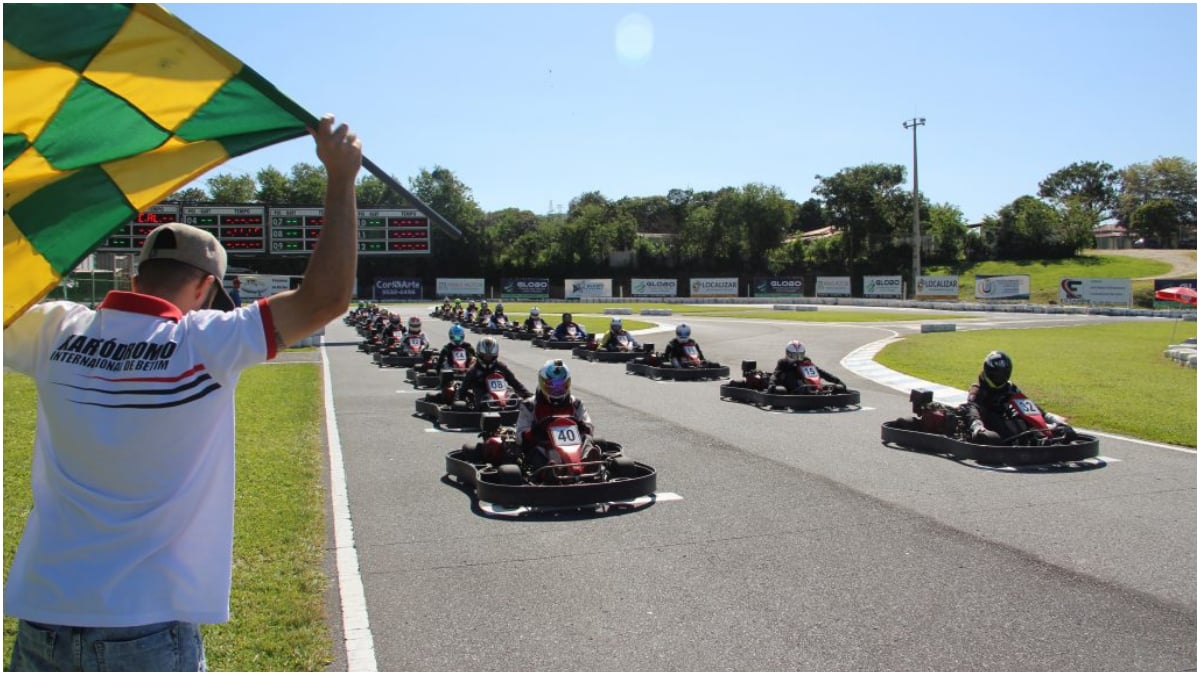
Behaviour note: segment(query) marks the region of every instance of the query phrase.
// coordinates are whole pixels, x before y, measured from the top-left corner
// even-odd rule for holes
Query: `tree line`
[[[793,276],[808,274],[907,274],[911,270],[913,197],[903,164],[864,164],[815,178],[814,196],[800,203],[787,197],[779,187],[756,183],[707,191],[672,189],[661,195],[610,199],[593,190],[572,199],[565,213],[538,214],[513,207],[486,213],[474,200],[471,189],[446,168],[423,169],[409,181],[411,192],[462,230],[463,239],[454,241],[435,227],[427,269],[453,269],[455,275],[580,277],[608,275],[614,268],[662,275],[723,274]],[[1039,183],[1038,195],[1022,195],[971,228],[957,206],[918,198],[923,265],[957,267],[984,260],[1069,258],[1094,245],[1093,230],[1102,223],[1116,223],[1153,246],[1174,246],[1194,240],[1196,224],[1196,163],[1181,157],[1162,157],[1116,170],[1106,162],[1078,162],[1054,172]],[[311,206],[323,202],[326,181],[323,167],[300,162],[288,174],[269,166],[253,176],[220,174],[207,179],[207,189],[191,186],[169,197],[173,201]],[[366,175],[357,184],[359,208],[412,207],[375,176]]]

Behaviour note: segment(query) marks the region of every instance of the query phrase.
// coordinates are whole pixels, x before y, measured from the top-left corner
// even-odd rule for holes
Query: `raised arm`
[[[362,162],[362,146],[356,135],[344,123],[334,128],[334,117],[326,114],[312,133],[316,142],[316,153],[326,168],[328,180],[322,232],[317,245],[309,261],[300,287],[276,294],[267,299],[274,323],[278,347],[290,345],[312,334],[345,312],[352,295],[357,267],[357,217],[355,183]]]

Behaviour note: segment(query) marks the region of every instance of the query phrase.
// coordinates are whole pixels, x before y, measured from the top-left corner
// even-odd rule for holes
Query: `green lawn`
[[[1162,355],[1175,329],[1174,342],[1196,336],[1196,322],[1127,323],[1057,328],[972,331],[913,335],[886,347],[875,359],[889,368],[929,381],[965,390],[974,382],[986,354],[995,348],[1007,352],[1014,361],[1013,381],[1044,408],[1067,417],[1076,426],[1196,448],[1197,420],[1196,370],[1180,366]]]
[[[956,272],[944,267],[927,267],[925,273],[929,275],[959,275],[960,299],[973,301],[976,275],[989,275],[1026,274],[1030,276],[1031,302],[1041,304],[1057,303],[1059,298],[1058,289],[1062,278],[1124,278],[1135,279],[1166,274],[1173,268],[1169,263],[1117,255],[1087,255],[1063,260],[989,261],[976,264]],[[1139,289],[1153,288],[1153,281],[1133,281],[1133,289],[1135,296]]]
[[[320,367],[313,364],[257,365],[244,373],[237,391],[237,487],[231,622],[204,626],[208,667],[212,671],[324,671],[332,659],[332,640],[323,597],[328,583],[323,571],[325,489],[320,476],[325,456],[321,438],[322,392]],[[29,472],[35,417],[35,391],[31,378],[6,372],[4,381],[4,566],[6,578],[31,503]],[[16,621],[5,619],[4,664],[10,659]]]

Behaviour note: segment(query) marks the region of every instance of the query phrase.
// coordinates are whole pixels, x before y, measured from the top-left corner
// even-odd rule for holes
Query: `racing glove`
[[[999,435],[995,432],[991,431],[986,428],[981,420],[976,420],[972,422],[970,429],[972,442],[988,444],[997,443],[1001,440]]]

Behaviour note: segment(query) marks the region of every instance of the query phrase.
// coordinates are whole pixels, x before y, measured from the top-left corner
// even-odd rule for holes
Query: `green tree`
[[[1107,162],[1076,162],[1051,174],[1039,183],[1038,196],[1064,209],[1072,202],[1078,208],[1075,213],[1077,217],[1089,212],[1095,215],[1093,226],[1112,216],[1116,212],[1118,189],[1121,175]]]
[[[905,270],[911,259],[911,196],[902,187],[905,181],[905,167],[895,164],[867,164],[842,170],[830,177],[817,176],[818,184],[812,191],[822,199],[825,223],[843,234],[841,245],[845,268],[849,271],[868,266],[875,271]]]
[[[207,192],[203,188],[191,186],[172,194],[164,201],[179,202],[196,202],[203,203],[210,202],[210,198]]]
[[[289,183],[288,203],[297,206],[319,206],[323,204],[327,185],[327,178],[324,166],[318,166],[307,163],[296,163],[291,170],[291,179]]]
[[[260,170],[256,175],[258,187],[257,200],[263,203],[273,205],[281,205],[289,203],[290,188],[287,176],[273,166],[269,166]]]
[[[1120,221],[1133,231],[1139,231],[1135,224],[1135,214],[1142,206],[1154,201],[1162,200],[1172,203],[1174,227],[1173,233],[1162,206],[1154,206],[1142,218],[1143,223],[1155,222],[1156,231],[1165,236],[1158,238],[1147,232],[1142,235],[1157,239],[1158,245],[1171,244],[1176,245],[1188,234],[1194,235],[1196,224],[1196,213],[1197,167],[1195,162],[1179,157],[1159,157],[1149,163],[1132,164],[1122,171],[1122,182],[1118,208]]]
[[[212,197],[212,201],[216,203],[248,203],[254,201],[257,191],[254,179],[248,174],[237,176],[230,174],[219,174],[207,180],[208,190]]]
[[[422,169],[418,175],[410,179],[410,190],[415,196],[450,222],[462,232],[461,240],[454,240],[440,228],[434,226],[432,243],[435,263],[444,267],[448,266],[456,272],[478,274],[485,267],[494,266],[496,261],[489,250],[487,260],[482,260],[483,247],[480,235],[480,223],[484,213],[472,196],[471,189],[456,177],[452,170],[436,165],[432,170]]]
[[[356,185],[356,197],[360,207],[374,207],[403,208],[411,206],[401,195],[391,188],[382,180],[373,175],[363,175]]]
[[[821,201],[815,198],[811,198],[799,204],[795,212],[795,217],[792,226],[792,231],[801,232],[807,232],[825,227],[825,222]]]
[[[1134,211],[1130,218],[1130,227],[1144,237],[1157,242],[1170,242],[1174,245],[1178,245],[1180,220],[1176,203],[1167,199],[1155,199],[1143,203]]]
[[[928,246],[925,252],[929,255],[922,260],[924,264],[957,265],[964,261],[966,252],[967,227],[964,215],[957,206],[950,204],[938,204],[930,207],[927,223],[923,223],[923,249],[926,242]]]
[[[1001,208],[995,217],[985,217],[983,227],[994,259],[1042,259],[1066,256],[1072,253],[1062,233],[1062,217],[1053,207],[1038,198],[1026,195]]]
[[[780,246],[787,231],[794,218],[794,202],[786,197],[780,188],[752,182],[742,188],[740,196],[740,220],[745,233],[742,238],[745,243],[744,257],[750,265],[742,271],[753,273],[766,268],[768,252]]]

